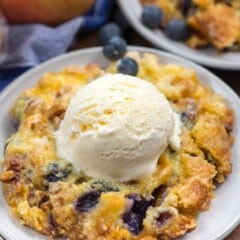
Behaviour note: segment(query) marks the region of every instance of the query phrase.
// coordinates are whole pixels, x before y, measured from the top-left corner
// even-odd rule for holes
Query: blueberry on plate
[[[162,21],[163,17],[163,13],[161,9],[155,6],[149,5],[150,6],[145,6],[143,9],[141,19],[143,24],[147,27],[152,29],[157,28],[159,27]]]
[[[125,53],[127,48],[127,44],[125,40],[122,38],[118,36],[114,36],[116,37],[113,37],[109,40],[107,42],[104,46],[103,49],[103,53],[108,59],[112,60],[116,60],[121,58]]]
[[[120,59],[118,63],[117,64],[117,71],[120,73],[129,75],[136,76],[138,72],[138,66],[137,62],[133,59],[128,57],[123,57],[125,58]]]
[[[121,36],[122,34],[122,32],[120,28],[116,23],[111,22],[107,24],[102,27],[99,31],[99,40],[102,45],[106,44],[108,40],[115,36]]]
[[[189,28],[185,20],[179,19],[173,19],[168,22],[165,28],[165,33],[167,37],[173,40],[178,41],[184,41],[188,38],[190,33]]]

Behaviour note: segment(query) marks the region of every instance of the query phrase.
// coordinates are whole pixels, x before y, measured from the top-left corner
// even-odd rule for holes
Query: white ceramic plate
[[[224,83],[218,78],[208,71],[197,65],[181,58],[153,49],[137,47],[129,47],[129,50],[144,52],[150,52],[158,55],[161,62],[166,63],[175,63],[191,67],[197,72],[198,76],[201,81],[215,90],[215,91],[224,95],[230,106],[234,109],[236,121],[234,131],[236,138],[235,144],[233,148],[232,160],[233,164],[233,171],[225,183],[218,188],[215,192],[216,197],[212,202],[210,210],[200,214],[198,221],[198,228],[181,239],[184,240],[217,240],[222,239],[236,227],[240,219],[240,192],[239,188],[240,182],[240,149],[236,146],[240,146],[240,102],[238,96]],[[51,71],[58,71],[66,65],[83,65],[89,63],[99,63],[102,67],[107,66],[108,62],[102,54],[101,48],[92,48],[71,53],[51,60],[29,71],[21,76],[8,86],[0,95],[0,107],[1,111],[0,118],[0,149],[1,159],[3,156],[3,149],[5,141],[13,131],[8,115],[8,110],[10,106],[16,98],[23,90],[33,86],[44,73]],[[15,219],[9,216],[8,209],[3,197],[2,193],[0,193],[0,231],[8,240],[42,240],[47,238],[25,227],[19,225]]]
[[[162,48],[166,50],[177,54],[187,58],[204,65],[207,66],[219,69],[240,70],[240,52],[226,52],[218,53],[215,49],[211,48],[199,49],[195,49],[189,48],[186,44],[170,40],[171,39],[167,38],[161,30],[152,30],[146,27],[141,23],[140,18],[142,10],[142,6],[139,0],[117,0],[120,7],[132,26],[136,30],[145,38],[150,42],[158,47]]]

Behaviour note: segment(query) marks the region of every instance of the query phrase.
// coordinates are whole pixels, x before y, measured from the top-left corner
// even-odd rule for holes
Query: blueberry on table
[[[115,23],[109,23],[105,25],[99,30],[99,40],[102,45],[106,44],[108,40],[110,40],[112,37],[117,36],[121,36],[122,34],[122,32],[119,26]]]
[[[129,75],[136,76],[138,72],[138,66],[137,62],[133,59],[128,57],[123,57],[125,58],[120,59],[118,63],[117,64],[117,71],[120,73]]]
[[[162,21],[163,17],[163,13],[161,9],[155,6],[151,5],[147,6],[146,5],[143,9],[141,19],[142,23],[147,27],[152,29],[157,28],[159,27]]]
[[[125,53],[127,48],[127,44],[125,40],[122,38],[118,36],[116,36],[112,38],[104,45],[103,50],[103,52],[106,57],[111,60],[116,60],[121,58]]]
[[[168,22],[165,28],[165,33],[167,37],[173,40],[178,41],[186,41],[189,36],[189,32],[190,34],[189,28],[185,20],[179,19],[173,19]]]

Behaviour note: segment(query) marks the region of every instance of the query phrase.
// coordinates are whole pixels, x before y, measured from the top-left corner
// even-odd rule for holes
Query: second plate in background
[[[164,33],[160,30],[153,30],[149,29],[142,24],[140,20],[142,10],[142,6],[139,0],[130,0],[132,1],[124,0],[118,0],[118,3],[124,14],[134,29],[140,33],[143,37],[156,46],[171,52],[182,56],[192,60],[206,66],[218,69],[233,70],[240,70],[240,52],[217,52],[214,48],[194,49],[190,48],[184,43],[173,41],[166,37]]]

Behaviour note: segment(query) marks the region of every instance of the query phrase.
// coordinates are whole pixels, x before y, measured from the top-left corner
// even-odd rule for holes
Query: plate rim
[[[144,38],[150,43],[154,45],[154,46],[162,49],[168,51],[173,54],[177,54],[177,55],[195,62],[196,63],[215,69],[224,70],[235,71],[239,71],[240,69],[240,60],[238,65],[236,62],[230,62],[227,60],[222,61],[222,60],[211,59],[211,55],[210,58],[204,56],[200,56],[200,58],[196,51],[196,53],[192,54],[185,54],[182,50],[177,47],[172,46],[175,44],[168,43],[170,44],[164,43],[162,42],[157,39],[154,33],[154,31],[162,32],[162,31],[158,29],[156,30],[152,30],[146,27],[136,18],[134,14],[128,14],[128,8],[125,3],[126,3],[126,0],[117,0],[118,4],[118,5],[122,11],[122,12],[129,22],[133,28],[134,29]],[[239,52],[239,58],[240,56],[240,50]]]
[[[9,84],[0,94],[0,104],[3,99],[10,93],[20,84],[30,75],[45,68],[47,66],[59,61],[63,60],[67,58],[71,58],[80,54],[85,54],[89,53],[94,54],[101,54],[102,50],[102,47],[93,47],[91,48],[86,48],[78,50],[73,51],[51,59],[29,70],[18,77]],[[156,49],[152,48],[135,46],[128,46],[128,50],[132,51],[151,53],[155,54],[159,57],[162,56],[174,60],[182,62],[183,64],[192,68],[197,72],[200,71],[207,75],[215,81],[220,85],[222,85],[225,89],[238,98],[240,104],[240,98],[234,90],[216,75],[211,72],[200,65],[184,58],[179,56]],[[224,230],[219,233],[213,238],[208,240],[221,240],[232,232],[240,223],[240,211],[231,222],[226,226]]]

